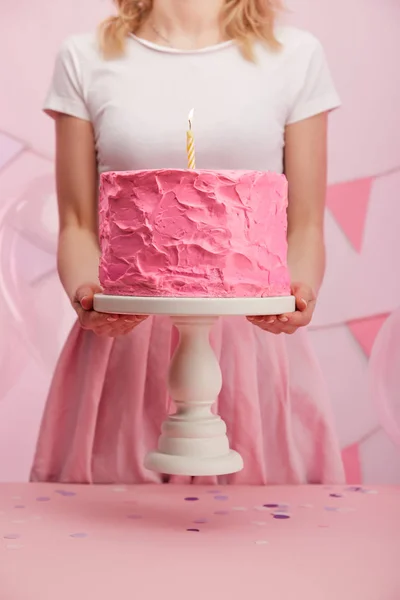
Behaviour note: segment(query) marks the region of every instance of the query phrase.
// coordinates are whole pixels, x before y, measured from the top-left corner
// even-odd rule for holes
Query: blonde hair
[[[225,36],[230,39],[236,40],[245,58],[254,61],[253,45],[256,40],[266,44],[272,49],[277,49],[281,46],[274,34],[274,26],[277,13],[282,9],[281,0],[225,0],[220,17],[221,29]],[[152,11],[153,0],[114,0],[117,10],[117,14],[106,19],[100,26],[100,45],[105,57],[110,58],[123,55],[127,36],[131,33],[137,33],[144,24]]]

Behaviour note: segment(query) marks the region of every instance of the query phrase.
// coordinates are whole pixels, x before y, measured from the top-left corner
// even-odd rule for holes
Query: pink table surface
[[[1,484],[0,492],[0,600],[132,600],[174,599],[247,600],[400,600],[400,487],[357,488],[312,486],[296,487],[227,487],[213,488],[194,486],[75,486],[51,484]]]

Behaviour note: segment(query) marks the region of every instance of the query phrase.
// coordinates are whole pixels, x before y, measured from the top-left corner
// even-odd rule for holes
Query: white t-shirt
[[[197,168],[266,170],[283,172],[284,126],[339,107],[340,102],[334,87],[321,45],[310,33],[286,27],[277,30],[277,35],[284,47],[275,53],[260,44],[256,45],[256,64],[245,60],[234,42],[228,42],[196,51],[177,51],[142,40],[132,35],[128,38],[126,55],[115,60],[104,60],[99,51],[95,34],[75,35],[64,43],[57,58],[52,83],[44,108],[51,115],[61,112],[92,122],[95,134],[99,171],[186,167],[186,135],[188,112],[194,107],[195,113],[193,125],[196,149],[196,164]]]

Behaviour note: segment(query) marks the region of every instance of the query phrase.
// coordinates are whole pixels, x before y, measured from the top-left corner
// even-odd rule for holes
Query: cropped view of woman
[[[292,292],[296,299],[295,313],[254,318],[222,317],[213,331],[212,344],[222,367],[223,383],[217,410],[228,426],[231,447],[242,453],[245,469],[237,474],[215,478],[189,478],[194,483],[210,482],[251,484],[342,483],[344,478],[341,456],[323,378],[304,329],[311,321],[325,267],[323,225],[326,186],[328,113],[340,105],[320,42],[310,33],[279,24],[280,2],[269,0],[116,0],[117,12],[94,33],[71,36],[63,45],[56,60],[52,83],[43,109],[56,121],[56,171],[60,226],[58,254],[59,276],[78,317],[61,355],[47,401],[32,472],[32,480],[86,483],[122,483],[173,482],[188,478],[168,477],[144,469],[144,455],[156,446],[162,422],[171,408],[166,388],[167,370],[177,337],[168,318],[100,314],[93,311],[93,295],[99,291],[98,180],[101,172],[162,168],[183,168],[186,164],[184,136],[188,111],[195,106],[197,167],[211,169],[244,169],[285,173],[289,183],[288,230],[288,255]]]

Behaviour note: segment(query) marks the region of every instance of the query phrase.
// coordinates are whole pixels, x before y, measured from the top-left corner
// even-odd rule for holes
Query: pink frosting
[[[242,171],[182,170],[164,169],[129,172],[110,172],[101,174],[100,191],[100,240],[102,254],[100,264],[100,281],[105,293],[117,295],[191,297],[258,297],[288,295],[290,289],[287,265],[287,215],[287,181],[283,175],[266,172]]]

